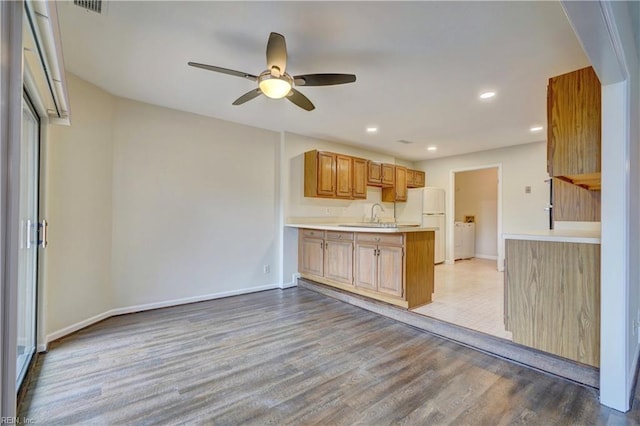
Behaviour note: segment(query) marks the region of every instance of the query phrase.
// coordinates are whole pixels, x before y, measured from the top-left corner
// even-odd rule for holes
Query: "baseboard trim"
[[[46,349],[49,343],[59,339],[91,325],[113,316],[133,313],[162,308],[223,298],[268,290],[284,288],[281,284],[270,284],[261,286],[247,288],[197,296],[138,305],[112,309],[87,319],[83,320],[47,335],[45,343],[38,346]]]
[[[599,369],[574,362],[502,339],[419,314],[408,310],[353,294],[301,278],[298,283],[299,287],[311,290],[398,321],[443,338],[493,356],[549,374],[567,379],[579,384],[599,389]]]
[[[282,283],[279,287],[279,288],[284,289],[295,287],[297,287],[297,281],[299,277],[300,279],[300,273],[296,273],[292,274],[292,281],[288,283]]]
[[[480,259],[495,260],[497,261],[498,257],[493,255],[477,254],[476,254],[473,256]]]

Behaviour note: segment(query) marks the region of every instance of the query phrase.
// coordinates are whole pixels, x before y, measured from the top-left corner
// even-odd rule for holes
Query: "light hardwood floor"
[[[503,318],[504,308],[504,288],[503,273],[496,270],[496,261],[474,258],[466,260],[460,260],[451,265],[440,264],[435,266],[435,290],[432,303],[413,310],[414,312],[501,338],[512,340],[512,333],[505,330]]]
[[[621,424],[640,420],[639,400],[634,401],[633,412],[625,415],[599,405],[596,391],[476,351],[309,290],[296,288],[275,290],[115,317],[98,323],[52,344],[49,352],[39,357],[19,414],[39,424],[150,424],[297,424],[383,425],[388,424],[453,424],[490,425],[514,423],[544,425],[586,424]]]

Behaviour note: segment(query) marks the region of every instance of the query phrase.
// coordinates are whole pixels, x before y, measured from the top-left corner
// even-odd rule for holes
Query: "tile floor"
[[[456,261],[454,265],[439,264],[435,268],[435,291],[432,303],[412,310],[421,314],[505,339],[512,340],[511,332],[505,330],[503,321],[504,299],[503,272],[497,272],[495,260],[473,259]]]

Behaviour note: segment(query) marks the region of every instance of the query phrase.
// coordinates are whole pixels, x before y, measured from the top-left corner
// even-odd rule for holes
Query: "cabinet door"
[[[351,198],[352,194],[352,183],[353,179],[352,172],[352,161],[351,157],[340,155],[336,155],[336,197],[345,198]]]
[[[366,199],[367,195],[367,160],[359,158],[353,158],[353,164],[352,162],[353,171],[352,198],[357,199]]]
[[[425,187],[426,181],[425,183],[426,179],[425,172],[421,171],[414,171],[414,187],[418,188]]]
[[[395,168],[395,201],[407,201],[407,170],[405,167],[397,166]]]
[[[595,173],[600,172],[601,154],[601,85],[592,67],[589,67],[549,79],[548,92],[548,171],[553,176],[565,176]]]
[[[355,249],[355,265],[356,269],[355,280],[355,286],[361,288],[372,290],[376,290],[377,262],[377,244],[357,243]]]
[[[403,248],[399,247],[378,245],[378,274],[377,290],[382,293],[388,294],[399,297],[403,297]]]
[[[382,164],[382,180],[381,182],[383,186],[393,186],[395,182],[395,169],[394,165],[386,164]]]
[[[317,160],[318,164],[317,189],[317,194],[323,196],[335,196],[335,190],[336,164],[336,158],[335,154],[322,152],[318,152],[318,156]]]
[[[326,240],[325,243],[325,256],[324,277],[344,284],[353,285],[353,241]]]
[[[370,161],[368,161],[367,166],[367,184],[373,186],[380,186],[382,183],[382,164]]]
[[[299,240],[301,241],[299,265],[300,272],[321,277],[323,276],[324,268],[324,240],[317,238],[303,237]]]

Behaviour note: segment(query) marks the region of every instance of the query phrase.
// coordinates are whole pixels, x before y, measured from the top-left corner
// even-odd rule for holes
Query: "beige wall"
[[[275,286],[280,282],[281,231],[279,226],[279,133],[267,131],[115,97],[69,73],[69,97],[73,108],[72,127],[49,126],[45,159],[46,180],[44,214],[50,223],[50,243],[43,260],[43,325],[44,335],[55,338],[103,317],[138,307],[144,308],[245,292]],[[270,273],[262,272],[265,265],[270,265]]]
[[[471,215],[475,216],[475,256],[483,258],[497,258],[497,216],[498,172],[497,167],[455,173],[455,221],[464,221],[465,216]]]
[[[280,137],[277,133],[119,98],[117,102],[114,132],[113,241],[113,282],[116,306],[132,306],[253,288],[276,283],[278,275],[279,243],[277,225],[278,205],[276,195],[278,178],[277,153]],[[263,265],[270,265],[271,273],[263,273]]]
[[[41,207],[43,215],[49,222],[49,245],[43,252],[44,303],[43,328],[45,335],[103,313],[111,308],[113,303],[111,263],[112,207],[112,126],[115,109],[115,97],[72,75],[68,75],[67,82],[73,108],[73,126],[49,126],[45,149],[44,162],[45,202]]]

